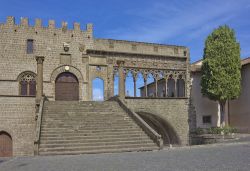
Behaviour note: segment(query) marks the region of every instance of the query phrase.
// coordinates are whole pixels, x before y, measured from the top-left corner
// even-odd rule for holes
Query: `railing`
[[[117,101],[122,108],[131,116],[142,129],[146,132],[148,136],[152,138],[154,141],[159,147],[161,150],[163,147],[163,140],[161,135],[159,134],[146,123],[141,117],[130,109],[125,105],[124,101],[117,96],[110,98],[110,100],[112,100]]]
[[[36,135],[34,143],[34,154],[37,155],[38,155],[38,151],[40,140],[41,127],[42,119],[43,111],[44,101],[47,99],[45,98],[47,97],[43,96],[40,102],[40,104],[38,110],[36,114],[36,122],[37,120],[36,126],[36,130],[35,135]]]

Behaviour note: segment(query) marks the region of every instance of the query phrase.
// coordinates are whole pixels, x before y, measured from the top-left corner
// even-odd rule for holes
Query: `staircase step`
[[[116,131],[106,130],[105,132],[101,130],[97,130],[83,131],[70,131],[72,132],[68,131],[67,132],[51,131],[43,131],[41,132],[41,136],[47,136],[45,135],[50,136],[48,135],[53,136],[66,136],[75,135],[84,136],[92,134],[94,136],[108,135],[123,134],[129,133],[132,134],[144,134],[144,132],[134,129],[136,130],[130,130],[118,131],[114,132]]]
[[[82,150],[74,151],[70,151],[72,150],[66,151],[59,151],[49,152],[51,151],[43,152],[39,152],[39,155],[73,155],[88,154],[105,153],[109,153],[126,152],[131,152],[138,151],[136,152],[143,151],[147,151],[158,150],[158,148],[156,147],[138,147],[140,148],[136,147],[131,147],[129,148],[110,149],[104,149],[92,150],[88,150],[80,151]]]
[[[150,143],[147,144],[125,144],[111,145],[97,146],[94,144],[88,146],[84,146],[64,147],[57,147],[45,148],[41,148],[39,149],[39,153],[42,152],[49,152],[66,151],[73,151],[71,152],[78,151],[83,151],[94,150],[111,149],[130,148],[142,148],[149,147],[154,148],[156,144]]]
[[[146,138],[144,137],[150,138],[145,134],[136,134],[129,133],[125,134],[120,134],[108,135],[96,136],[92,134],[91,135],[81,136],[77,134],[76,135],[62,136],[51,136],[47,135],[42,137],[41,142],[44,141],[52,141],[69,140],[82,140],[80,141],[89,140],[94,140],[111,139],[128,138],[135,138],[133,139],[140,138]]]
[[[157,146],[140,127],[136,123],[119,105],[117,102],[108,101],[102,102],[85,102],[53,101],[55,102],[46,101],[44,105],[39,148],[39,154],[42,155],[71,154],[96,153],[111,152],[134,151],[154,150],[159,148]]]
[[[123,145],[138,144],[155,144],[151,142],[153,141],[147,140],[126,140],[122,141],[110,141],[102,142],[104,141],[88,142],[78,142],[72,143],[74,142],[68,143],[62,143],[54,144],[56,143],[50,144],[49,143],[43,144],[42,143],[38,146],[41,148],[57,148],[64,147],[62,148],[73,147],[79,147],[94,146],[105,146],[114,145],[118,145],[125,144]]]
[[[134,136],[136,137],[130,136],[126,136],[128,137],[91,137],[89,138],[83,137],[72,139],[74,138],[64,139],[42,139],[44,140],[40,141],[40,144],[55,144],[66,143],[64,144],[71,143],[76,143],[80,142],[85,143],[105,142],[120,141],[118,142],[129,141],[141,141],[148,140],[148,137],[146,136]]]

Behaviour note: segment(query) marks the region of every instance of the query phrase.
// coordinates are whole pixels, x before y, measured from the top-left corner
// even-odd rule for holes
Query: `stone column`
[[[178,97],[177,92],[177,79],[173,79],[175,80],[175,84],[174,87],[175,85],[174,89],[175,87],[175,91],[174,91],[175,93],[174,97]]]
[[[155,97],[158,97],[158,80],[159,79],[155,78]]]
[[[165,83],[165,97],[169,96],[168,95],[168,78],[166,76]]]
[[[124,61],[117,61],[118,66],[119,80],[119,97],[124,98],[125,98],[125,87],[124,82],[125,80],[123,66],[124,68]]]
[[[147,94],[147,80],[148,79],[144,78],[144,85],[145,97],[149,96]]]
[[[135,76],[133,76],[134,86],[134,97],[136,97],[136,80],[137,80]]]
[[[43,91],[43,65],[44,57],[42,56],[36,56],[37,66],[37,82],[36,97],[36,103],[39,104],[41,99],[42,99]]]

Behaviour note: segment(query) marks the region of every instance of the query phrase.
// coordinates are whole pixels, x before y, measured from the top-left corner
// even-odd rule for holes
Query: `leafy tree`
[[[223,128],[227,122],[224,117],[225,113],[225,107],[226,101],[239,97],[241,89],[241,69],[240,50],[240,46],[236,39],[234,30],[225,25],[226,26],[221,26],[213,31],[207,38],[205,42],[205,46],[204,50],[203,61],[201,70],[202,74],[201,81],[201,90],[202,94],[206,96],[212,100],[218,101],[220,108],[220,123]]]

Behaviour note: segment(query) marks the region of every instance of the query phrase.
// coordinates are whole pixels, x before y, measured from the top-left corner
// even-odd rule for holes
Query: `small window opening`
[[[211,124],[211,116],[209,115],[207,116],[203,116],[202,120],[203,122],[203,124]]]
[[[34,40],[32,39],[28,39],[27,42],[27,54],[33,54],[34,50]]]

